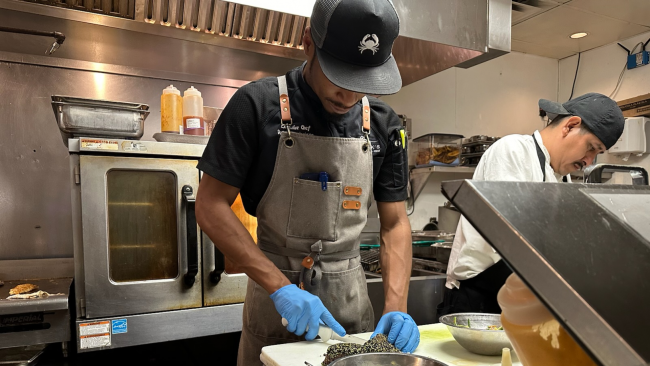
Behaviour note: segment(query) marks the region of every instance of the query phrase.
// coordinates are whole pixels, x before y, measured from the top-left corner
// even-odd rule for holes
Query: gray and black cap
[[[324,74],[333,84],[344,89],[372,95],[385,95],[397,93],[402,87],[401,77],[392,52],[393,43],[399,33],[399,19],[391,0],[316,0],[311,17],[311,35],[316,47],[316,54]]]
[[[539,108],[546,112],[551,120],[558,116],[575,116],[580,117],[582,121],[593,134],[600,139],[607,149],[611,148],[618,140],[623,132],[625,121],[622,112],[614,100],[604,95],[596,93],[590,93],[577,97],[563,104],[543,99],[539,99]]]

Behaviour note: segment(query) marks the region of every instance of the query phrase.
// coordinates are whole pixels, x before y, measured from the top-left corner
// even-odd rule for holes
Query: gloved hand
[[[319,319],[341,337],[346,334],[345,329],[339,324],[325,307],[319,298],[306,291],[299,289],[296,285],[292,284],[283,287],[274,292],[270,296],[279,314],[288,321],[287,330],[299,336],[306,332],[305,340],[312,340],[317,336],[319,329]]]
[[[411,353],[416,349],[419,344],[420,338],[420,334],[416,324],[412,318],[406,313],[394,311],[396,312],[390,312],[382,316],[371,338],[373,338],[378,334],[387,334],[388,341],[401,351],[407,353]]]

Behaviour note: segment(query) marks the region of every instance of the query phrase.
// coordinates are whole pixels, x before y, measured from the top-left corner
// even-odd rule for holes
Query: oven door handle
[[[187,238],[186,244],[188,265],[187,268],[187,272],[184,276],[184,282],[188,287],[192,287],[195,283],[198,272],[198,241],[197,224],[195,212],[195,204],[196,200],[193,194],[193,188],[187,184],[182,187],[183,200],[185,207],[186,228]]]
[[[211,282],[215,285],[219,283],[221,279],[221,275],[225,272],[225,259],[222,253],[217,249],[216,245],[213,244],[213,249],[215,269],[210,272],[209,278]]]

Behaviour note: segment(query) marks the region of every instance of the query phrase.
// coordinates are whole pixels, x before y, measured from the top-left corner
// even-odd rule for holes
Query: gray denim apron
[[[322,137],[297,133],[292,128],[286,78],[278,76],[282,122],[287,131],[281,132],[274,170],[270,183],[257,209],[258,227],[258,246],[292,283],[319,297],[325,306],[349,334],[370,331],[375,322],[363,270],[360,264],[359,249],[360,234],[367,221],[367,212],[372,192],[372,151],[368,137],[370,122],[370,109],[367,98],[363,98],[362,122],[364,138]],[[303,340],[305,336],[299,337],[287,331],[281,324],[281,318],[267,292],[254,281],[249,280],[243,314],[243,326],[237,365],[260,365],[261,347]],[[325,181],[299,178],[302,174],[326,172],[329,179]]]

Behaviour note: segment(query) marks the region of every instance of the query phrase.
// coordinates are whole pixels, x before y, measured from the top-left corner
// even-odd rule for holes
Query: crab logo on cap
[[[372,51],[373,55],[378,51],[379,47],[379,40],[376,34],[366,34],[362,39],[360,42],[359,50],[362,55],[365,50],[369,50]]]

